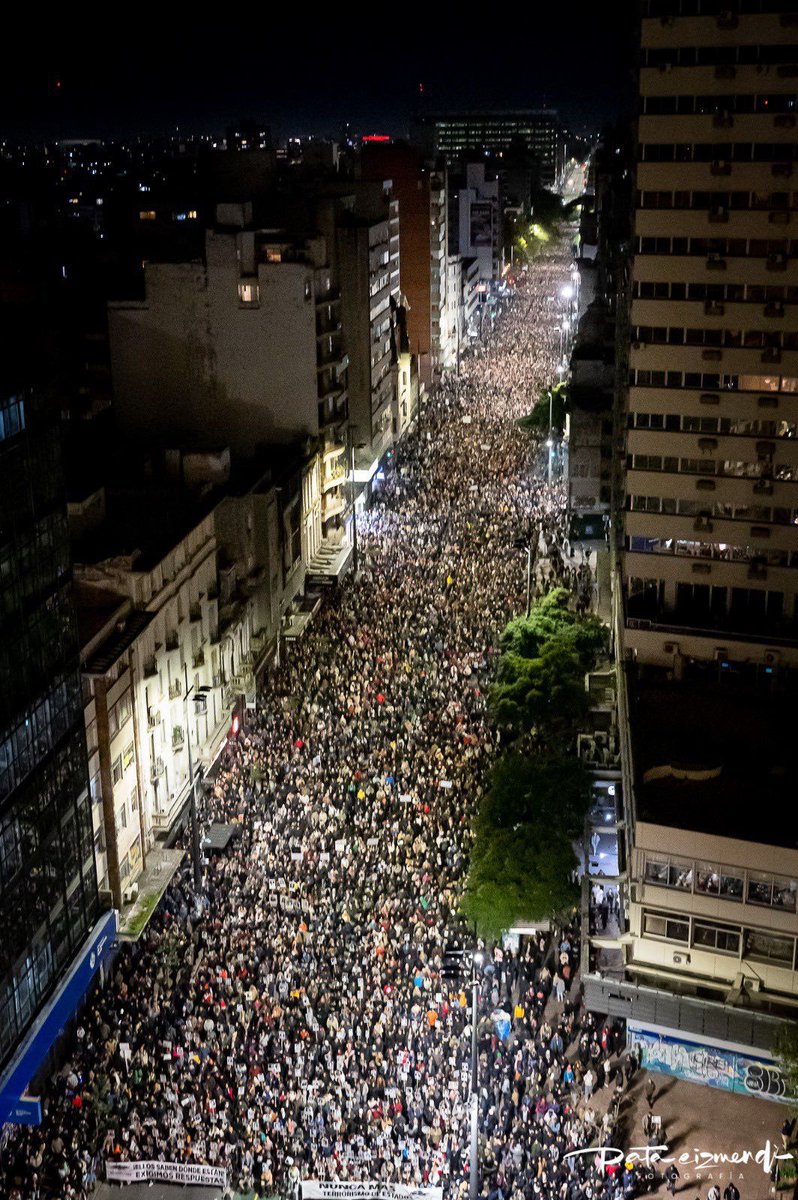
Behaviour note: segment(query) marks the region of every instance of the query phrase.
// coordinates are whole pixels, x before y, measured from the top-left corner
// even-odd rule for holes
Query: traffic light
[[[460,980],[465,976],[468,965],[465,950],[457,948],[447,947],[444,951],[443,960],[441,968],[441,978],[449,980]]]

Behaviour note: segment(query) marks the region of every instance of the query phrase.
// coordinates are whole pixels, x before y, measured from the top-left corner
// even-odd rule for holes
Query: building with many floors
[[[81,995],[79,985],[66,986],[75,971],[87,985],[104,954],[86,967],[90,943],[105,918],[100,911],[94,850],[75,619],[71,597],[72,576],[58,425],[58,407],[44,390],[25,385],[0,399],[0,893],[4,925],[0,948],[0,1121],[42,1119],[38,1104],[21,1096],[51,1042],[46,1022],[32,1051],[28,1036],[35,1021],[53,1009],[66,1021]]]
[[[749,5],[649,0],[643,6],[639,95],[637,184],[626,406],[626,512],[622,560],[626,651],[638,660],[672,667],[676,659],[730,660],[761,672],[775,663],[798,665],[798,242],[793,235],[798,210],[795,76],[798,71],[798,24],[786,5],[766,0]]]
[[[545,187],[557,189],[562,182],[565,165],[565,136],[557,111],[548,109],[486,112],[455,112],[421,115],[416,117],[413,130],[414,139],[431,157],[442,155],[452,169],[470,160],[483,159],[487,155],[499,158],[505,153],[524,151],[538,163],[540,183]]]

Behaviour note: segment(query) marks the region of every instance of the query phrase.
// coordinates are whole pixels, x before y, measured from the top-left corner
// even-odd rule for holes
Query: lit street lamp
[[[184,663],[185,693],[184,695],[188,768],[190,783],[190,809],[193,877],[195,893],[199,895],[202,891],[201,854],[197,808],[196,781],[193,763],[188,701],[191,693],[195,691],[194,686],[189,687],[187,665]],[[195,715],[200,715],[207,710],[207,694],[211,689],[207,686],[197,687],[194,702]]]

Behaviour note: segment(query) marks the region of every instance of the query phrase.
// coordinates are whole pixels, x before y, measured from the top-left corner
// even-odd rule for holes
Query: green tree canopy
[[[561,644],[570,647],[577,655],[584,669],[590,670],[607,647],[607,628],[594,614],[578,615],[569,606],[570,594],[565,588],[554,588],[534,604],[529,616],[520,616],[510,621],[502,634],[501,647],[504,652],[527,658],[538,658],[545,643],[558,638]]]
[[[496,720],[520,733],[533,732],[540,744],[565,744],[571,739],[576,725],[587,715],[588,700],[584,682],[584,671],[578,655],[566,639],[557,636],[542,645],[538,657],[528,658],[509,652],[501,657],[497,682],[490,691],[490,703]]]
[[[794,1112],[798,1107],[798,1023],[792,1023],[783,1027],[776,1042],[775,1051],[779,1058],[780,1064],[791,1099]]]
[[[589,778],[580,761],[572,756],[549,754],[531,757],[515,751],[506,754],[497,760],[490,773],[487,792],[475,824],[476,833],[487,833],[491,830],[513,830],[519,825],[529,826],[535,824],[548,828],[556,828],[566,839],[575,839],[580,835],[590,800]]]
[[[568,399],[566,386],[563,381],[554,385],[544,388],[540,393],[531,412],[518,420],[519,427],[528,432],[536,434],[549,434],[549,417],[551,412],[551,429],[563,431],[565,427],[565,419],[568,408]]]
[[[573,907],[578,898],[578,889],[572,877],[578,861],[569,841],[554,829],[534,824],[514,830],[492,830],[478,835],[472,853],[468,884],[461,905],[464,915],[476,924],[479,935],[487,940],[496,940],[517,921],[532,921],[558,915]]]

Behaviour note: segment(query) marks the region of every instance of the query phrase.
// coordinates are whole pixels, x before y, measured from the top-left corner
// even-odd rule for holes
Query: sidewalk
[[[696,1154],[730,1155],[750,1151],[752,1156],[770,1141],[774,1153],[782,1153],[780,1128],[789,1111],[787,1105],[690,1083],[658,1073],[639,1070],[635,1076],[620,1108],[620,1148],[644,1147],[642,1120],[648,1109],[645,1093],[646,1080],[653,1078],[657,1085],[652,1112],[662,1118],[663,1141],[670,1147],[667,1153],[675,1157],[681,1177],[676,1191],[690,1200],[699,1195],[705,1196],[711,1182],[717,1183],[722,1192],[731,1177],[741,1194],[741,1200],[768,1200],[774,1195],[770,1178],[756,1162],[738,1165],[720,1164],[701,1170],[695,1169]],[[649,1194],[665,1198],[668,1194],[664,1184]],[[678,1163],[680,1155],[690,1155],[689,1162]]]

